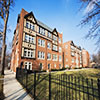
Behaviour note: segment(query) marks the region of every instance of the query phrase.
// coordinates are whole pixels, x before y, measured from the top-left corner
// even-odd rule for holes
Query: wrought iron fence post
[[[98,79],[98,90],[99,100],[100,100],[100,79]]]
[[[36,100],[36,72],[34,72],[34,100]]]
[[[26,68],[25,72],[26,76],[26,91],[27,89],[27,83],[28,78],[27,74],[28,76],[27,70]]]
[[[49,73],[49,100],[51,100],[51,73]]]
[[[16,68],[16,79],[18,79],[18,68]]]

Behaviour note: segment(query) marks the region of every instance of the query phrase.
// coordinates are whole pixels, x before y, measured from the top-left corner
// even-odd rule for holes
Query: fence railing
[[[70,75],[65,74],[57,75],[59,74],[54,74],[48,73],[50,74],[45,73],[31,72],[24,69],[17,68],[16,77],[19,82],[24,86],[22,87],[25,87],[28,93],[31,94],[32,97],[36,100],[100,100],[100,79],[96,80],[86,78],[86,79],[81,77],[77,77]]]

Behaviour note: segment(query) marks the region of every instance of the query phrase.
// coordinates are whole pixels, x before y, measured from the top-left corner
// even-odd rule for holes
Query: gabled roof
[[[54,31],[52,29],[40,21],[36,19],[33,13],[34,12],[31,12],[27,14],[23,17],[26,18],[31,15],[32,15],[38,25],[46,29],[51,32]]]
[[[32,11],[31,12],[25,15],[24,18],[26,18],[31,15],[32,15],[36,23],[37,23],[37,21]]]
[[[56,32],[58,37],[58,33],[56,28],[54,28],[53,32],[52,30],[53,33]]]
[[[41,21],[37,20],[37,24],[41,26],[51,32],[54,31],[52,29],[43,23]]]

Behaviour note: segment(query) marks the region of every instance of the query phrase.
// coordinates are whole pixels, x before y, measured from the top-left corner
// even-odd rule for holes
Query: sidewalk
[[[4,83],[4,91],[5,99],[3,100],[33,100],[26,92],[20,84],[15,78],[15,74],[9,70],[5,70]]]

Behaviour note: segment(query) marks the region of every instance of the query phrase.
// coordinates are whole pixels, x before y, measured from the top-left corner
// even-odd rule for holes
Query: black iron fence
[[[16,77],[19,82],[24,86],[29,94],[36,100],[100,100],[100,79],[96,80],[79,77],[77,77],[70,75],[63,74],[59,75],[58,74],[54,74],[48,73],[50,74],[45,73],[33,72],[28,71],[24,69],[17,68]]]

